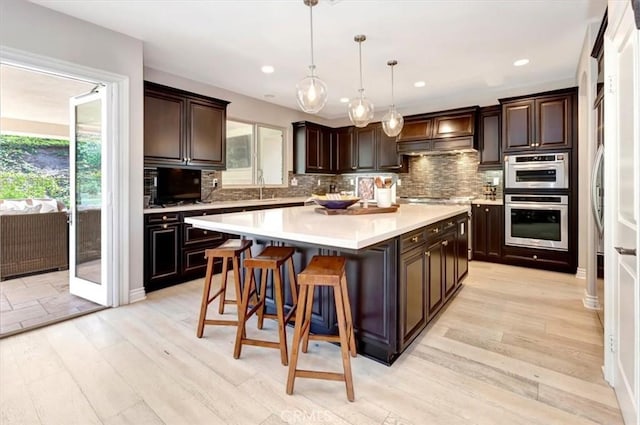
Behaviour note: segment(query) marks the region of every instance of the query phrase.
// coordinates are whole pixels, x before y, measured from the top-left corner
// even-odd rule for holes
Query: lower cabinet
[[[204,276],[206,269],[205,249],[217,246],[226,240],[227,236],[221,233],[194,228],[189,224],[184,223],[184,217],[210,214],[210,211],[188,211],[190,212],[149,214],[145,216],[145,253],[144,284],[146,292],[163,288],[167,286]],[[221,263],[218,261],[217,269],[221,270]]]
[[[502,262],[502,247],[504,235],[504,207],[500,205],[472,204],[472,217],[473,221],[472,226],[473,232],[472,245],[473,259],[483,261]]]
[[[420,332],[427,324],[428,317],[427,298],[428,300],[427,289],[428,289],[424,283],[428,281],[428,269],[427,254],[423,243],[421,245],[407,252],[401,253],[400,270],[399,300],[400,342],[401,347],[406,347]]]

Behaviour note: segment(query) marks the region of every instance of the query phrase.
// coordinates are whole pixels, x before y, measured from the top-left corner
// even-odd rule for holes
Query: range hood
[[[476,119],[479,107],[474,105],[473,107],[462,108],[434,113],[417,115],[405,118],[405,123],[402,131],[397,137],[397,153],[404,155],[420,155],[453,154],[461,152],[471,152],[477,150]]]

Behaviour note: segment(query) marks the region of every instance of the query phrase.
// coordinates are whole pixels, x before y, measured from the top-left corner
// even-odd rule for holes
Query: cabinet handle
[[[208,233],[207,229],[206,231],[205,229],[203,232],[204,235],[207,235]]]
[[[431,232],[435,233],[439,233],[439,228],[436,228],[431,230],[433,231]]]
[[[537,260],[538,259],[537,255],[533,255],[532,259],[533,257],[533,260]]]
[[[204,211],[203,216],[206,216],[208,214],[205,212]]]
[[[416,243],[414,242],[418,242],[419,237],[417,236],[415,236],[410,239],[410,241]]]
[[[430,251],[426,251],[425,254],[427,257],[430,257],[431,254]]]
[[[187,162],[187,158],[185,157],[183,157],[183,162]]]
[[[447,227],[452,227],[454,224],[454,222],[449,222],[447,225]]]
[[[486,207],[485,212],[489,212],[489,209],[487,208]]]
[[[162,228],[165,229],[169,228],[168,227],[168,225],[167,224],[163,224]]]
[[[167,216],[166,215],[162,217],[162,220],[165,221],[167,220]]]
[[[442,241],[442,245],[444,246],[448,246],[448,241],[446,240],[444,241]]]

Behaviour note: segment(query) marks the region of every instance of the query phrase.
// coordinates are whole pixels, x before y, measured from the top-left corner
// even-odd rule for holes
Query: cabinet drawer
[[[224,237],[222,233],[218,232],[194,227],[190,224],[185,224],[183,234],[183,243],[185,246],[192,245],[205,242],[222,241],[223,237]]]
[[[442,231],[445,232],[450,230],[455,229],[457,217],[453,217],[449,219],[448,219],[443,222],[442,223]]]
[[[199,272],[203,274],[206,270],[207,260],[205,257],[205,252],[206,248],[202,248],[198,249],[182,249],[182,274],[187,274]],[[221,259],[216,259],[216,263],[221,262]]]
[[[424,243],[426,239],[425,234],[424,227],[422,229],[415,231],[402,236],[400,243],[401,252],[404,252],[414,248]]]
[[[442,233],[442,226],[443,226],[442,222],[440,222],[427,226],[425,231],[426,237],[428,241],[432,241],[438,239]]]
[[[179,217],[179,213],[175,213],[155,214],[150,214],[145,216],[146,222],[148,224],[153,224],[174,223],[179,222],[180,218]]]

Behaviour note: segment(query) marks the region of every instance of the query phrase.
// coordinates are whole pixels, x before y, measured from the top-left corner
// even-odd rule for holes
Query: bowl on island
[[[360,197],[335,194],[330,194],[328,195],[313,195],[313,200],[319,205],[329,209],[345,209],[359,201]]]

